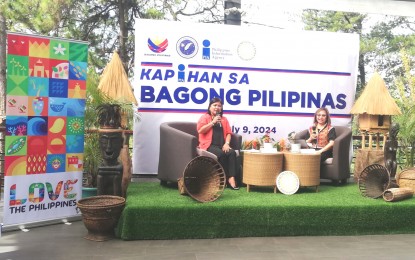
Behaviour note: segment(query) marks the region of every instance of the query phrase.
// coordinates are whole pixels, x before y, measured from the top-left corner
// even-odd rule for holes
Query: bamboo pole
[[[362,140],[361,147],[363,149],[365,149],[365,135],[363,132],[362,136]]]
[[[373,149],[372,148],[372,136],[369,132],[369,150]]]
[[[376,150],[378,150],[380,146],[379,141],[380,143],[380,137],[379,133],[376,133]]]

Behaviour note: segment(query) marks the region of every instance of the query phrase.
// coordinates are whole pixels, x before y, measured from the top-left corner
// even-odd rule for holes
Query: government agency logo
[[[247,61],[251,60],[255,57],[256,53],[256,49],[254,44],[250,42],[246,41],[239,43],[237,50],[238,56],[243,60]]]
[[[166,39],[152,38],[154,39],[148,38],[147,45],[148,43],[148,47],[152,52],[157,53],[161,53],[165,51],[167,49],[168,45],[168,39]]]
[[[196,40],[191,37],[187,36],[180,38],[177,43],[176,48],[177,51],[180,56],[187,59],[193,58],[198,52],[198,45]]]

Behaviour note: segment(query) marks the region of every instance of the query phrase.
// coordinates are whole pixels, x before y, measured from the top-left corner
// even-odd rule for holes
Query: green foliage
[[[216,6],[220,6],[217,0],[201,1],[196,4],[188,5],[188,1],[167,0],[163,1],[147,1],[133,0],[125,1],[87,0],[2,0],[0,4],[0,8],[4,10],[7,21],[7,31],[30,31],[37,34],[88,41],[90,45],[90,55],[89,62],[97,71],[102,71],[114,51],[118,51],[128,74],[133,76],[134,42],[135,24],[136,18],[147,19],[162,19],[179,20],[180,16],[189,16],[205,14],[209,17],[215,17],[218,12]]]
[[[366,73],[365,65],[366,53],[372,51],[376,48],[374,44],[366,41],[366,36],[363,32],[363,26],[367,19],[367,15],[356,13],[330,11],[308,10],[304,10],[303,15],[303,21],[307,30],[335,32],[352,33],[359,34],[361,39],[360,48],[359,66],[358,71],[359,72],[357,86],[357,94],[367,84],[365,79]]]
[[[98,128],[98,124],[96,118],[96,108],[101,104],[106,102],[105,98],[102,94],[98,89],[99,80],[99,76],[91,66],[90,66],[88,70],[87,84],[86,89],[86,96],[85,119],[85,127],[87,130],[96,129]]]
[[[362,34],[362,24],[367,16],[362,14],[356,13],[329,11],[306,10],[303,14],[303,21],[306,25],[305,28],[306,30],[327,31],[333,32],[356,33]]]
[[[63,18],[70,9],[74,1],[70,0],[29,0],[31,1],[23,0],[5,0],[4,5],[8,7],[5,10],[5,14],[8,19],[9,30],[15,31],[13,30],[19,31],[25,28],[29,29],[32,32],[38,34],[54,36],[58,36],[62,33],[61,23]]]
[[[85,125],[85,129],[84,160],[84,173],[86,174],[87,182],[85,185],[91,187],[96,187],[96,180],[98,172],[98,167],[102,164],[102,159],[101,152],[99,146],[99,135],[96,131],[98,125],[96,112],[96,108],[106,100],[101,93],[97,88],[99,83],[99,76],[92,68],[88,68],[88,72],[86,94],[86,103],[84,121]]]
[[[147,11],[146,15],[147,19],[152,19],[159,20],[163,19],[164,15],[163,13],[158,10],[154,8],[149,8]]]
[[[400,52],[400,56],[402,60],[402,75],[395,79],[396,92],[394,93],[395,99],[401,110],[402,114],[394,117],[394,120],[401,126],[398,134],[400,147],[400,154],[405,155],[405,167],[414,167],[415,143],[415,76],[411,72],[412,67],[410,58],[404,48]]]
[[[97,179],[98,169],[100,165],[101,165],[103,161],[100,148],[99,141],[99,136],[98,132],[90,132],[85,135],[84,159],[84,171],[86,179],[86,183],[83,185],[90,187],[97,187]]]

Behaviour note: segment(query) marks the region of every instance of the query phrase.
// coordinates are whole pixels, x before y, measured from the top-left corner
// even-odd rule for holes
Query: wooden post
[[[379,133],[376,133],[376,150],[378,150],[380,146],[379,141],[380,143]]]
[[[373,149],[372,148],[372,136],[369,132],[369,150]]]
[[[365,149],[365,135],[363,132],[362,136],[362,140],[361,147],[363,149]]]
[[[383,137],[383,151],[385,149],[385,145],[386,145],[387,138],[386,133]]]

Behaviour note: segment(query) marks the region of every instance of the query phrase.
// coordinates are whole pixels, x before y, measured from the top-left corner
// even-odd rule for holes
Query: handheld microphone
[[[219,114],[216,110],[215,112],[215,116],[219,115],[220,117],[220,112]],[[222,127],[221,123],[219,120],[218,124],[221,128]]]

